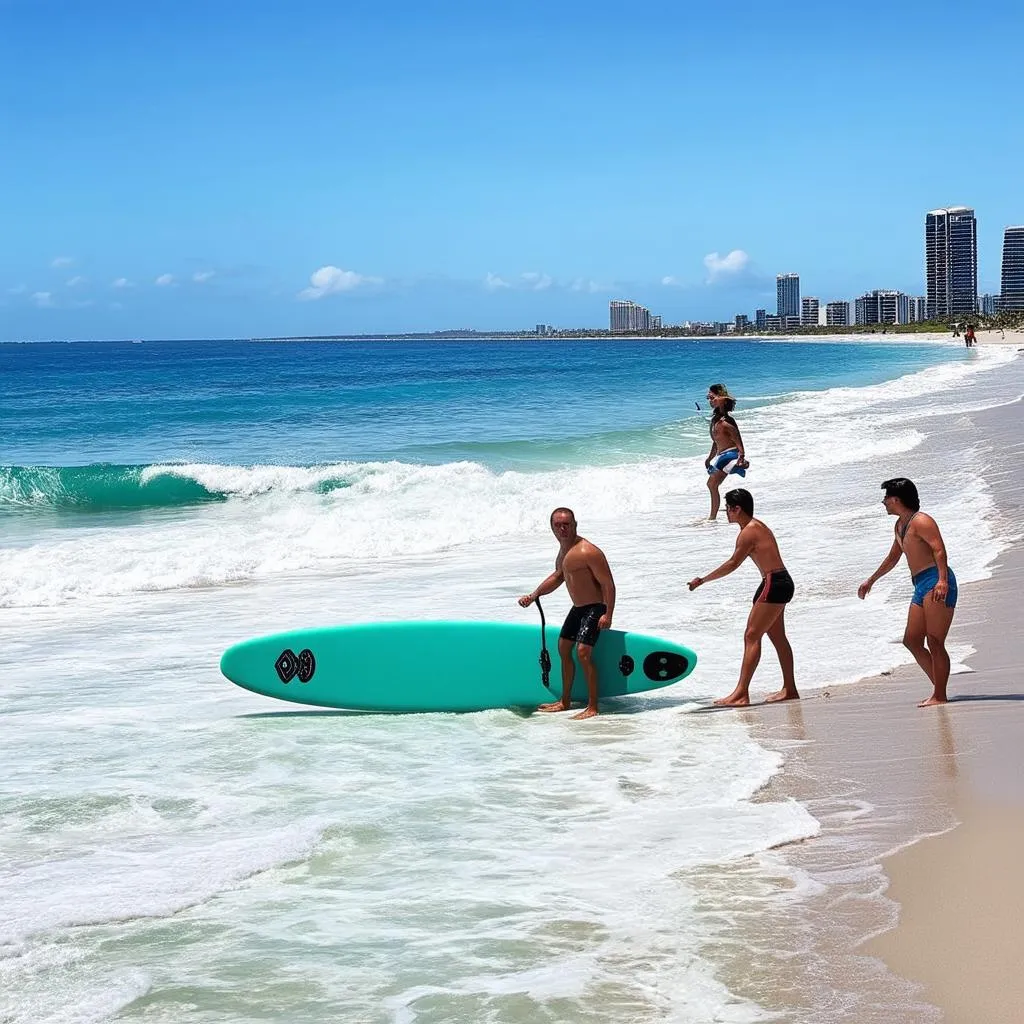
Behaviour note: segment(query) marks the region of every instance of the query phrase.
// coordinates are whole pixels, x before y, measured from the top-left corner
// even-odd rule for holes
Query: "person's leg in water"
[[[710,510],[709,520],[716,520],[719,511],[721,500],[719,490],[722,483],[726,478],[727,474],[717,470],[708,476],[707,485],[710,492],[711,507]]]
[[[783,688],[765,698],[766,702],[775,702],[800,698],[795,682],[793,652],[785,632],[785,625],[784,614],[786,605],[782,605],[782,612],[772,627],[767,631],[767,635],[776,650],[783,676]]]
[[[593,659],[593,647],[580,641],[576,646],[576,652],[586,680],[588,689],[588,703],[585,709],[572,717],[573,720],[587,719],[598,714],[598,676],[597,667]]]
[[[573,646],[573,641],[560,636],[558,643],[558,652],[561,662],[562,688],[562,700],[541,705],[536,709],[541,712],[549,712],[569,710],[571,701],[571,694],[575,673],[575,663],[572,656]]]
[[[734,690],[729,696],[715,701],[716,706],[745,706],[749,704],[749,686],[760,659],[763,637],[775,624],[784,611],[785,606],[781,604],[760,603],[753,606],[749,614],[744,636],[744,654],[739,679]]]
[[[925,632],[931,664],[930,678],[933,684],[933,695],[920,703],[918,707],[925,707],[948,702],[947,687],[950,670],[950,660],[945,647],[945,640],[951,625],[955,609],[933,600],[930,593],[925,599],[923,609]]]

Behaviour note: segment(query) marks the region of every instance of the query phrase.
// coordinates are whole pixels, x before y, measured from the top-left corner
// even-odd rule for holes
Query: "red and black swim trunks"
[[[795,590],[795,585],[788,571],[783,568],[766,574],[755,592],[752,604],[787,604],[792,600]]]

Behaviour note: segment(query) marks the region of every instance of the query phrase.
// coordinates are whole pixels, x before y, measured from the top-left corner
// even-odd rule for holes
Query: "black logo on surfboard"
[[[643,667],[644,674],[653,681],[662,681],[682,676],[687,670],[689,663],[687,658],[677,653],[664,651],[658,651],[648,655],[644,660]]]
[[[296,677],[303,683],[308,683],[314,676],[316,669],[316,662],[312,651],[306,647],[297,655],[290,649],[285,649],[278,657],[275,663],[275,669],[282,683],[286,684]]]

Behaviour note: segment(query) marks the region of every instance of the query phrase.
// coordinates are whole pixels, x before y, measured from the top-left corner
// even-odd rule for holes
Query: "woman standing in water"
[[[720,507],[719,487],[729,474],[736,474],[743,477],[749,464],[745,458],[743,443],[738,426],[730,414],[737,403],[723,383],[710,385],[706,396],[713,409],[710,425],[712,446],[705,463],[708,474],[707,486],[710,492],[711,504],[709,520],[716,520]]]

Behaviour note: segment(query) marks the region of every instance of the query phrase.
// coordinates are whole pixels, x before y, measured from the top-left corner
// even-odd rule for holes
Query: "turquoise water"
[[[756,572],[748,567],[691,595],[684,582],[724,562],[736,539],[727,523],[707,525],[707,423],[694,407],[714,381],[736,393],[757,510],[775,531],[798,592],[786,615],[801,689],[837,685],[897,664],[909,581],[894,571],[861,603],[855,589],[892,543],[878,482],[908,472],[939,519],[960,582],[980,578],[999,546],[977,452],[921,445],[944,424],[1003,395],[1009,351],[938,346],[722,343],[149,343],[0,346],[0,655],[5,683],[0,721],[0,1021],[29,1024],[340,1020],[372,1024],[478,1024],[823,1021],[847,980],[823,977],[815,993],[764,992],[763,1005],[730,992],[716,974],[721,949],[749,948],[745,922],[707,901],[707,881],[759,899],[766,915],[801,915],[800,876],[779,887],[779,860],[762,869],[764,851],[816,834],[817,820],[795,800],[764,799],[763,787],[783,762],[752,740],[740,716],[689,714],[695,704],[733,689]],[[698,669],[682,685],[609,706],[591,722],[512,714],[381,716],[314,712],[238,690],[216,670],[224,647],[248,637],[309,625],[434,618],[537,623],[515,600],[550,572],[556,550],[547,513],[563,503],[576,509],[582,532],[605,550],[619,589],[614,625],[676,640],[699,652]],[[751,689],[755,698],[780,684],[769,652]],[[555,625],[569,606],[563,589],[544,602]],[[813,950],[818,920],[799,924]]]
[[[477,343],[317,343],[261,344],[237,342],[0,345],[0,512],[35,506],[87,511],[185,505],[227,496],[189,480],[141,476],[145,466],[170,462],[287,466],[390,461],[437,465],[469,460],[492,469],[535,469],[695,453],[706,445],[706,424],[695,408],[711,382],[725,381],[745,409],[762,406],[801,391],[874,384],[950,359],[948,347],[912,345],[770,345],[747,342],[649,342]],[[350,480],[318,480],[320,490],[348,486]]]

